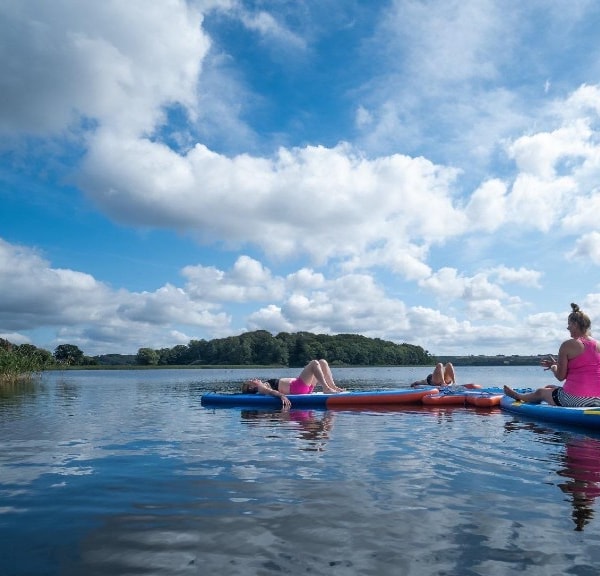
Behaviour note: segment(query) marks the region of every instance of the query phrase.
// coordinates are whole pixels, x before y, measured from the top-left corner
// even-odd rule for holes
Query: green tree
[[[158,364],[162,365],[166,365],[169,363],[169,359],[171,351],[171,349],[169,348],[162,348],[156,351],[158,355]]]
[[[203,340],[191,340],[188,345],[188,355],[189,363],[194,364],[206,364],[206,352],[208,344],[206,340],[202,339]]]
[[[159,355],[157,351],[150,348],[140,348],[136,356],[136,360],[137,364],[142,365],[157,365],[159,361]]]
[[[82,365],[84,354],[76,345],[68,344],[62,344],[57,346],[54,352],[54,357],[57,362],[69,365]]]
[[[186,364],[186,357],[188,353],[188,347],[184,345],[177,345],[172,348],[169,355],[168,354],[167,363],[170,365],[179,365]]]

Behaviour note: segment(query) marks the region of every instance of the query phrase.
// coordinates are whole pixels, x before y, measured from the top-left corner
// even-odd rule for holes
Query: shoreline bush
[[[43,371],[50,362],[52,358],[50,353],[42,349],[39,349],[30,344],[14,345],[5,340],[0,339],[0,384],[5,384],[14,383],[22,380],[31,379]]]

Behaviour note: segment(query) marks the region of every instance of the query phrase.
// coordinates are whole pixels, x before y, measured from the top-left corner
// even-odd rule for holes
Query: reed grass
[[[8,350],[4,348],[0,348],[0,385],[5,385],[17,382],[26,379],[30,379],[44,370],[46,363],[45,359],[34,351]]]

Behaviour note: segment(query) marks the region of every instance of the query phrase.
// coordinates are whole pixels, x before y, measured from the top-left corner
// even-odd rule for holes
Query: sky
[[[600,4],[595,0],[254,0],[83,0],[4,0],[0,5],[0,336],[16,344],[29,343],[53,351],[58,344],[76,344],[85,354],[136,353],[142,346],[159,349],[258,330],[328,334],[350,333],[421,346],[434,355],[554,353],[567,337],[566,322],[573,301],[596,323],[600,321]]]

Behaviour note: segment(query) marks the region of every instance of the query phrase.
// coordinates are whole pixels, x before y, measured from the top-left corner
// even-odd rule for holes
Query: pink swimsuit
[[[290,382],[290,394],[309,394],[313,391],[314,387],[307,384],[300,378],[297,378]]]
[[[584,346],[584,352],[568,362],[567,374],[565,383],[563,387],[564,391],[572,395],[582,397],[596,397],[600,396],[600,354],[596,349],[596,340],[580,338],[579,340]]]

